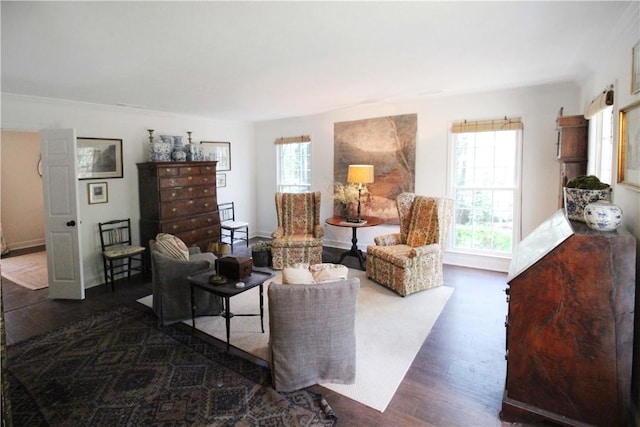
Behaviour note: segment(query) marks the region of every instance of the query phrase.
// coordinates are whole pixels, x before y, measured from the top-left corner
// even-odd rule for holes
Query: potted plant
[[[267,241],[261,241],[255,243],[251,245],[251,250],[253,262],[253,265],[257,267],[269,267],[271,264],[271,242]]]
[[[601,200],[610,201],[611,195],[611,185],[601,182],[595,175],[582,175],[569,180],[563,189],[564,193],[564,203],[566,215],[570,219],[585,222],[584,213],[584,208],[589,204]]]

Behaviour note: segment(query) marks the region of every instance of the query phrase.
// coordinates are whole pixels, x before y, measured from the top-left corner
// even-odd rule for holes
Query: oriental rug
[[[8,365],[13,424],[23,426],[145,426],[154,425],[177,426],[333,426],[336,418],[322,397],[311,392],[277,393],[270,385],[269,371],[243,359],[228,355],[223,346],[216,346],[192,336],[188,330],[180,325],[156,328],[154,316],[139,309],[120,307],[52,332],[13,345],[8,348]]]
[[[14,256],[0,259],[0,263],[3,277],[21,286],[34,290],[42,289],[48,287],[48,276],[46,252],[42,251],[18,256]]]
[[[321,385],[379,411],[384,412],[452,293],[454,288],[442,286],[415,293],[403,298],[394,292],[368,279],[364,271],[349,269],[348,277],[360,279],[360,289],[358,297],[356,319],[356,381],[353,385],[325,383]],[[268,346],[269,332],[267,285],[264,294],[265,317],[264,321],[265,333],[261,333],[259,317],[235,317],[231,319],[231,345],[268,362],[269,358]],[[259,313],[259,292],[257,287],[230,299],[231,311],[235,313]],[[218,317],[201,317],[196,319],[197,329],[226,343],[225,320]],[[137,300],[148,307],[152,307],[152,295]],[[280,281],[282,273],[278,273],[271,281]]]

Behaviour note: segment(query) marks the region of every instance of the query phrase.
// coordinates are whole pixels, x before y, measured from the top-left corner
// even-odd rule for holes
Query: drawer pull
[[[188,203],[190,205],[191,205],[195,202],[193,200],[189,200]]]
[[[207,182],[210,180],[206,177],[203,177],[203,182]]]
[[[173,192],[172,194],[171,192],[171,196],[172,198],[176,197],[177,193]]]
[[[213,231],[209,230],[208,233],[209,235],[213,233]]]
[[[208,189],[204,189],[203,192],[204,194],[205,192],[205,194],[209,192],[209,190]]]
[[[186,170],[190,172],[192,169],[193,168],[190,167],[186,168]]]
[[[209,207],[209,203],[205,203],[204,205],[205,207]]]
[[[177,225],[173,225],[173,227],[171,227],[175,230],[179,228],[178,227]]]
[[[191,176],[190,176],[186,179],[191,180],[194,178]]]
[[[187,190],[187,191],[192,192],[193,190],[192,186],[191,188],[190,186]]]
[[[168,174],[171,170],[170,168],[166,168],[165,170]]]
[[[172,212],[176,212],[177,210],[177,208],[173,208],[172,211]]]
[[[207,218],[207,222],[209,223],[212,222],[212,218]]]

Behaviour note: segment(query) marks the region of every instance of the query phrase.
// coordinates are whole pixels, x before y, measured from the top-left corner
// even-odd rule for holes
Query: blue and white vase
[[[581,221],[584,222],[584,208],[589,204],[601,200],[605,200],[610,201],[612,189],[609,187],[605,189],[595,190],[572,188],[564,187],[564,203],[566,216],[571,220]]]
[[[161,142],[151,142],[149,145],[149,160],[153,162],[171,161],[172,145],[173,144]]]
[[[622,211],[620,207],[604,200],[600,200],[588,204],[584,210],[584,217],[585,221],[590,228],[601,231],[614,231],[619,227],[622,221]]]

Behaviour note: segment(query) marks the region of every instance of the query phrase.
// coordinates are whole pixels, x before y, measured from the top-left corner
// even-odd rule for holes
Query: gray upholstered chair
[[[162,253],[157,249],[155,240],[150,240],[149,245],[151,257],[153,296],[153,310],[157,317],[159,325],[165,325],[191,319],[191,306],[190,287],[187,276],[214,266],[216,256],[208,252],[203,253],[196,247],[189,248],[189,261],[179,260]],[[218,296],[196,289],[196,315],[216,315],[222,311],[222,301]]]
[[[355,322],[357,298],[360,282],[357,277],[333,282],[316,284],[285,284],[271,283],[268,289],[270,334],[269,345],[273,386],[277,391],[288,391],[297,390],[315,384],[325,382],[351,384],[355,381],[356,340],[355,335]]]

